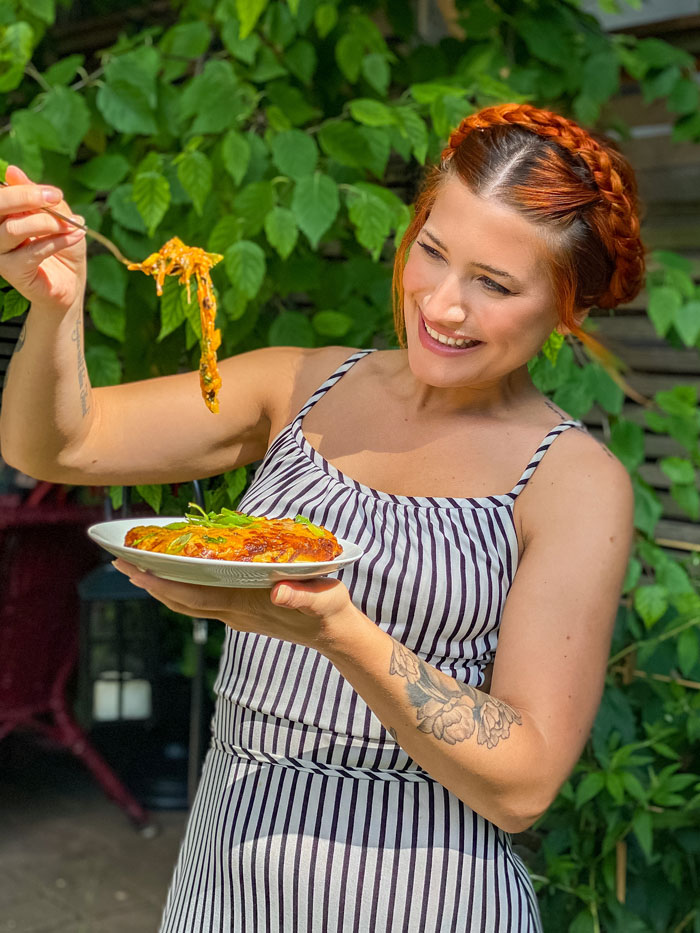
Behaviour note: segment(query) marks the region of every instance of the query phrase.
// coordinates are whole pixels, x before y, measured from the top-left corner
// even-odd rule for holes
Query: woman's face
[[[453,176],[442,184],[429,217],[411,247],[403,277],[407,348],[411,370],[418,379],[434,387],[497,386],[506,376],[522,368],[539,350],[559,320],[546,272],[545,242],[539,229],[509,207],[475,196],[461,180]],[[464,341],[479,341],[475,346],[465,346]],[[440,341],[440,337],[452,341],[452,346]]]

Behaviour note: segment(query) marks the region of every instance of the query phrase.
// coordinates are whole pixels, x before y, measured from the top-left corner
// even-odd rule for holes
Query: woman
[[[620,461],[533,386],[527,367],[552,330],[577,334],[590,306],[612,307],[639,292],[644,272],[634,177],[616,149],[556,113],[507,103],[470,116],[456,129],[424,188],[395,260],[396,320],[403,350],[269,348],[222,362],[221,416],[212,418],[200,403],[196,372],[91,391],[82,360],[83,243],[37,207],[56,201],[61,192],[41,193],[14,167],[0,196],[0,273],[32,300],[24,345],[10,370],[2,416],[3,454],[10,463],[40,478],[79,484],[163,483],[205,476],[264,458],[239,508],[272,517],[301,513],[363,547],[365,557],[330,580],[276,584],[270,592],[201,587],[164,581],[117,562],[134,581],[177,612],[222,620],[228,627],[218,680],[212,742],[163,916],[162,933],[200,931],[540,931],[541,925],[531,882],[509,839],[544,814],[581,754],[601,696],[611,634],[632,540],[633,493]]]

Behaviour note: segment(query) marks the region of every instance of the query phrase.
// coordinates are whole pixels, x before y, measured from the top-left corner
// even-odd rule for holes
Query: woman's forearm
[[[77,446],[86,435],[96,412],[84,355],[82,310],[77,304],[64,312],[31,307],[7,372],[0,421],[0,438],[3,458],[11,465],[39,479],[62,481],[62,462],[72,447]]]
[[[322,651],[365,701],[395,739],[418,765],[475,811],[508,832],[519,832],[531,825],[549,805],[552,788],[547,788],[543,738],[527,714],[484,692],[461,683],[430,666],[353,607],[345,617],[329,627]]]

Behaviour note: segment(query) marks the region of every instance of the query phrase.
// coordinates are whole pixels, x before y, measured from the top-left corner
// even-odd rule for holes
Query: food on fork
[[[334,535],[326,529],[315,525],[302,515],[291,518],[273,519],[250,515],[224,508],[221,513],[207,512],[190,502],[190,510],[183,520],[161,526],[149,525],[132,527],[126,534],[124,544],[137,549],[187,557],[250,562],[312,562],[331,561],[341,553],[342,549]]]
[[[170,275],[177,276],[179,283],[186,285],[188,301],[190,300],[190,278],[195,276],[202,332],[200,365],[199,369],[201,390],[205,403],[211,412],[217,413],[219,409],[217,394],[221,386],[221,379],[218,371],[216,352],[221,342],[221,332],[215,328],[216,306],[210,271],[223,257],[219,254],[205,252],[202,248],[186,246],[178,237],[173,237],[158,250],[139,263],[129,263],[127,269],[139,270],[155,278],[157,293],[161,296],[165,277]]]

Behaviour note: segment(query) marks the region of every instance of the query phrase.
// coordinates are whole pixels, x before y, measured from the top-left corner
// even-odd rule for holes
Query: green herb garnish
[[[295,522],[303,525],[315,536],[319,537],[324,535],[323,529],[313,524],[309,519],[304,516],[299,514],[294,519]]]

